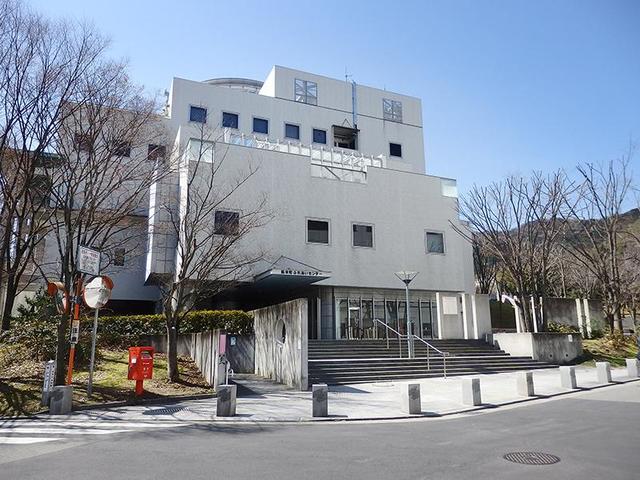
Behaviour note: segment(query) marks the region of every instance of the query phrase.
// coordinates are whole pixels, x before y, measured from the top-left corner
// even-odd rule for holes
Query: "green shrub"
[[[580,333],[579,327],[575,326],[562,324],[555,322],[548,322],[547,329],[548,332],[553,333],[569,334],[572,333]]]
[[[166,335],[165,317],[161,314],[151,315],[113,316],[101,317],[97,326],[100,345],[114,347],[123,347],[137,344],[149,335]],[[253,318],[249,313],[235,310],[227,311],[207,310],[189,312],[179,326],[179,334],[197,333],[215,329],[220,329],[232,334],[243,335],[249,335],[253,333]]]

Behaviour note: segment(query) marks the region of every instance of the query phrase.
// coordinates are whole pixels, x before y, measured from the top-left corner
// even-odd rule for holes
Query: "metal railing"
[[[418,340],[427,346],[427,370],[430,370],[430,350],[432,349],[437,353],[443,357],[443,372],[444,378],[447,378],[447,370],[446,359],[450,356],[449,352],[445,352],[439,349],[420,337],[414,334],[411,334],[411,340]],[[386,322],[374,318],[373,321],[381,325],[385,328],[387,348],[389,350],[389,331],[391,331],[397,335],[399,346],[399,358],[402,358],[402,339],[409,339],[409,336],[403,334],[389,326]]]

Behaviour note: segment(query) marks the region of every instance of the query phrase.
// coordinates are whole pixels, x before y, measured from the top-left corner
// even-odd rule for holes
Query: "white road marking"
[[[40,428],[24,427],[2,427],[0,432],[5,433],[30,434],[43,434],[48,435],[52,434],[57,435],[98,435],[120,433],[130,432],[133,430],[123,429],[118,430],[110,429],[100,429],[82,428],[78,429],[56,428],[50,428],[44,427]]]
[[[56,441],[61,439],[59,438],[54,438],[32,437],[4,437],[0,436],[0,444],[21,444],[19,445],[47,442]]]
[[[41,421],[22,420],[18,421],[10,421],[0,422],[0,432],[7,428],[18,427],[34,427],[38,426],[51,427],[75,427],[98,428],[104,429],[113,428],[167,428],[191,425],[184,422],[161,423],[157,422],[146,422],[148,423],[136,422],[108,421],[85,421],[81,422],[75,421],[64,422],[56,421]]]

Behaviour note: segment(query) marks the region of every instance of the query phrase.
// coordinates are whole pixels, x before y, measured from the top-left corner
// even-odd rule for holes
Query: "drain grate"
[[[516,463],[528,465],[551,465],[559,462],[560,458],[551,454],[539,452],[512,452],[504,455],[503,459]]]
[[[186,407],[168,407],[164,408],[156,409],[145,412],[144,413],[148,415],[169,415],[177,413],[181,411],[186,411],[189,409]]]

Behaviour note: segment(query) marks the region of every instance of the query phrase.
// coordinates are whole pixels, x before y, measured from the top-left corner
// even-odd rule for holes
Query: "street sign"
[[[70,339],[70,343],[75,345],[78,341],[79,335],[80,321],[75,319],[74,319],[72,323]]]
[[[78,271],[89,274],[97,277],[100,273],[100,252],[96,250],[84,246],[80,246],[79,248],[77,265]]]
[[[41,404],[44,406],[48,405],[48,400],[50,392],[54,386],[56,366],[55,365],[55,361],[51,360],[45,363],[44,379]]]

